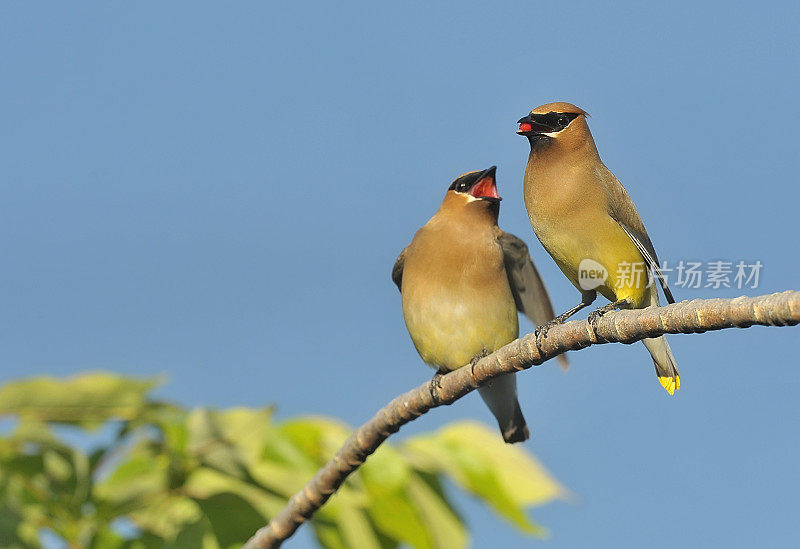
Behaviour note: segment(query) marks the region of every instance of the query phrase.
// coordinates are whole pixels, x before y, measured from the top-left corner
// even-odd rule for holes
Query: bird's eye
[[[460,192],[462,192],[466,189],[467,185],[466,182],[460,182],[457,186],[456,190]]]
[[[566,115],[560,115],[558,119],[558,125],[563,128],[564,128],[569,125],[570,120],[569,119]]]

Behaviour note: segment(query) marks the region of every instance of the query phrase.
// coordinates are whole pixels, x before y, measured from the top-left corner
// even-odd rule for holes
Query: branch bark
[[[535,334],[527,334],[477,362],[444,375],[436,386],[428,382],[397,397],[356,430],[333,457],[302,489],[290,499],[285,508],[264,527],[257,531],[245,545],[244,549],[276,549],[322,506],[351,473],[355,471],[380,444],[404,425],[435,407],[452,403],[491,379],[505,373],[520,371],[540,364],[567,351],[582,349],[596,344],[616,342],[629,344],[645,338],[677,333],[697,333],[734,327],[743,328],[755,325],[784,326],[800,324],[800,291],[788,291],[765,296],[685,301],[663,307],[618,311],[603,316],[593,325],[586,320],[569,322],[551,329],[545,338],[537,339]]]

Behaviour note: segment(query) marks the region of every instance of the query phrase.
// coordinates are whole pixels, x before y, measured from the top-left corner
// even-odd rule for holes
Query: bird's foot
[[[597,294],[595,290],[593,290],[582,293],[582,298],[580,303],[571,309],[557,316],[552,320],[538,327],[534,332],[536,344],[541,353],[542,348],[542,340],[547,338],[549,330],[558,325],[565,323],[569,318],[582,309],[594,302]]]
[[[609,311],[605,310],[599,310],[592,311],[588,316],[588,322],[593,326],[591,327],[596,328],[596,323]]]
[[[603,306],[591,312],[588,316],[588,321],[594,330],[596,329],[598,321],[606,314],[614,310],[628,308],[630,307],[630,302],[626,299],[621,299]]]
[[[546,339],[548,331],[554,327],[565,323],[575,312],[574,309],[559,315],[550,321],[536,328],[535,333],[537,340],[541,337]]]
[[[560,316],[536,328],[534,334],[536,346],[541,354],[543,347],[543,340],[547,338],[549,330],[556,326],[563,324],[566,320],[566,318],[561,318],[565,315],[560,315]]]
[[[491,354],[488,350],[484,348],[484,349],[473,357],[470,362],[471,367],[474,368],[474,367],[477,363],[479,361],[483,358],[490,355]]]
[[[474,376],[474,371],[475,367],[480,360],[491,354],[486,348],[483,348],[481,352],[477,353],[470,361],[470,371]]]
[[[438,405],[443,401],[440,396],[441,386],[441,379],[447,372],[441,369],[439,369],[432,377],[429,383],[429,390],[432,398],[435,404]]]
[[[560,321],[556,318],[536,328],[534,332],[535,336],[537,340],[546,338],[549,330],[558,325],[562,324],[564,321]]]

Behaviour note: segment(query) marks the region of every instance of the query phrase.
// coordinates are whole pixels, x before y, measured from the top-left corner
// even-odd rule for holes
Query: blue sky
[[[437,3],[141,3],[134,5],[40,3],[6,4],[0,9],[0,147],[3,159],[0,247],[4,265],[0,334],[1,379],[37,374],[64,375],[97,367],[137,375],[169,374],[162,396],[190,405],[278,405],[279,415],[326,414],[358,425],[394,396],[424,381],[430,374],[413,350],[402,320],[398,294],[389,277],[395,257],[438,206],[450,181],[465,171],[498,165],[502,227],[527,240],[559,311],[577,303],[578,295],[534,238],[522,204],[521,184],[529,145],[515,134],[515,121],[537,104],[564,99],[586,108],[601,155],[635,200],[662,261],[762,261],[761,281],[757,289],[672,288],[677,299],[754,295],[799,288],[796,222],[798,198],[800,9],[795,2],[765,2],[721,8],[713,2]],[[532,512],[551,531],[546,547],[786,546],[795,541],[798,488],[797,329],[756,328],[670,338],[684,386],[672,399],[661,390],[643,346],[608,345],[572,354],[568,374],[549,364],[520,375],[520,401],[534,433],[527,445],[576,497]],[[461,498],[477,547],[527,545],[510,528],[467,498]],[[430,430],[459,418],[493,419],[475,394],[417,420],[399,436]],[[309,547],[308,530],[301,532],[291,547]]]

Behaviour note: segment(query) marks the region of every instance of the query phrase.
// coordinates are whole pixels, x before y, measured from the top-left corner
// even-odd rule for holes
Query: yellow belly
[[[412,297],[402,300],[406,325],[415,347],[424,361],[433,367],[452,371],[467,364],[477,355],[483,352],[493,352],[518,337],[518,319],[513,299],[509,291],[506,299],[459,299],[443,295],[434,299],[416,300]]]
[[[607,220],[581,223],[551,228],[537,232],[541,242],[570,281],[583,292],[590,288],[581,287],[581,282],[587,283],[586,271],[579,273],[580,267],[592,266],[585,260],[590,260],[600,264],[605,269],[607,276],[604,281],[594,288],[602,295],[611,301],[628,298],[636,309],[649,305],[649,295],[647,267],[643,257],[626,233],[614,220],[608,216]]]

